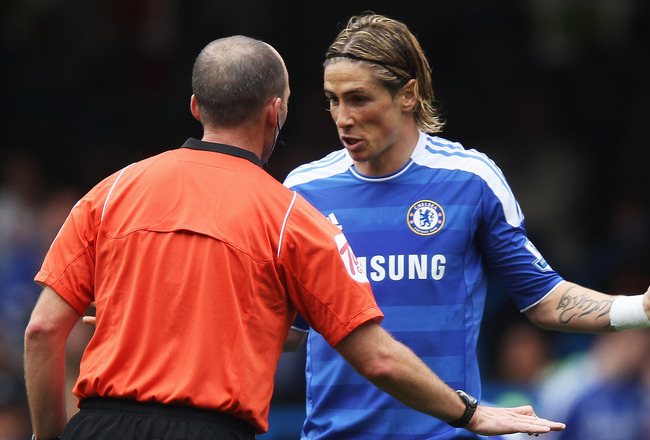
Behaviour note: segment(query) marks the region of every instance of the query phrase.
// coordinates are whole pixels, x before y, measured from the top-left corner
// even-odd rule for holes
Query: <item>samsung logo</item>
[[[382,255],[376,255],[372,257],[357,257],[358,262],[367,276],[372,281],[382,281],[386,279],[397,281],[404,279],[428,279],[439,280],[443,278],[445,272],[446,262],[446,256],[439,254],[431,256],[427,255],[388,255],[387,257]]]

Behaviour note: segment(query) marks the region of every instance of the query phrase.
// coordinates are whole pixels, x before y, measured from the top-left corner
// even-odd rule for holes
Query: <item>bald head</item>
[[[203,124],[215,127],[230,127],[239,125],[257,116],[267,102],[274,97],[284,97],[287,83],[287,72],[282,58],[271,46],[261,41],[243,36],[233,36],[216,40],[208,44],[198,56],[194,65],[192,79],[193,92],[197,101]]]

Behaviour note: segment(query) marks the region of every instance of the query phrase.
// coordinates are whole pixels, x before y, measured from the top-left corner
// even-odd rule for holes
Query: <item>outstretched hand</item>
[[[488,407],[480,404],[477,408],[466,429],[481,435],[497,435],[517,433],[540,434],[547,433],[551,431],[560,431],[565,429],[565,424],[537,417],[532,407],[528,405],[512,408]]]
[[[649,320],[650,318],[650,286],[649,286],[647,291],[645,292],[643,300],[643,304],[644,310]]]

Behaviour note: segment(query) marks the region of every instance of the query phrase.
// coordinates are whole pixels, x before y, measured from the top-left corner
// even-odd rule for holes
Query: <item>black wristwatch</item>
[[[466,404],[466,409],[462,416],[458,419],[454,421],[447,423],[451,426],[457,428],[464,428],[469,422],[471,418],[476,410],[478,403],[477,399],[472,396],[461,390],[456,390],[456,392]]]

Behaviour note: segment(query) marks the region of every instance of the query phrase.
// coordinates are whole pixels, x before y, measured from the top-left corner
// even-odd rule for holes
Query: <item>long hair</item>
[[[442,131],[444,123],[435,105],[430,66],[418,41],[404,23],[378,14],[370,13],[350,18],[346,28],[342,30],[327,50],[324,66],[343,58],[356,61],[373,63],[376,67],[376,77],[394,96],[411,78],[416,80],[415,90],[417,101],[414,116],[417,125],[422,131],[432,134]]]

